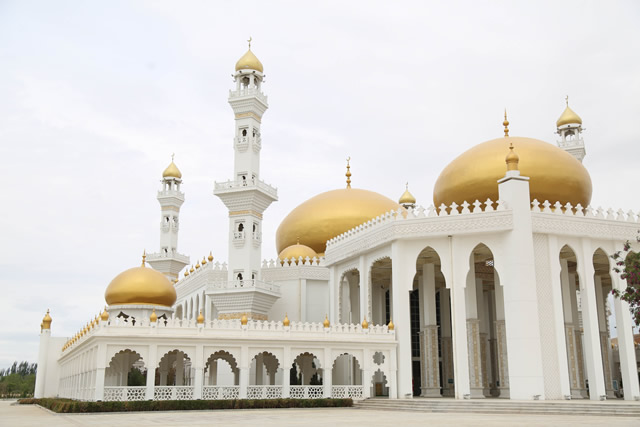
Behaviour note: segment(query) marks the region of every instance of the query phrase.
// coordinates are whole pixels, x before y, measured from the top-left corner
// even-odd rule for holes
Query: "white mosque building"
[[[534,139],[510,136],[505,113],[504,136],[472,147],[445,167],[435,184],[432,207],[420,207],[407,188],[398,203],[376,192],[352,187],[348,164],[346,187],[322,193],[300,204],[281,222],[276,238],[279,260],[261,260],[263,212],[278,198],[276,189],[263,181],[260,168],[261,122],[268,105],[263,90],[263,66],[250,49],[237,63],[229,102],[235,115],[234,177],[214,184],[214,192],[229,210],[229,262],[214,262],[211,256],[193,261],[178,251],[179,215],[183,202],[182,175],[173,160],[164,172],[157,198],[160,204],[160,251],[142,257],[142,265],[122,272],[106,287],[106,309],[71,338],[51,336],[51,317],[48,311],[42,323],[35,396],[101,400],[369,397],[409,398],[415,396],[469,399],[498,397],[517,400],[612,399],[617,385],[623,384],[625,400],[640,399],[631,317],[626,303],[618,299],[608,302],[608,292],[627,286],[611,269],[609,256],[637,234],[640,218],[635,213],[591,208],[591,177],[581,162],[585,154],[581,118],[567,106],[557,122],[558,145]],[[608,322],[616,318],[619,366],[613,361]]]

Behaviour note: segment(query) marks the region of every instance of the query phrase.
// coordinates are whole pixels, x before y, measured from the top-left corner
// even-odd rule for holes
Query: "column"
[[[453,363],[454,371],[455,395],[456,399],[463,399],[471,397],[469,363],[469,353],[467,339],[467,320],[465,288],[466,288],[466,278],[469,268],[468,261],[460,258],[452,248],[451,252],[454,254],[451,290],[450,297],[451,297],[452,345],[454,364]]]
[[[196,347],[195,357],[194,364],[194,369],[193,369],[195,377],[194,386],[194,391],[193,398],[197,400],[202,398],[202,394],[204,374],[203,364],[204,354],[203,355],[204,349],[202,344],[197,344]]]
[[[624,392],[624,400],[630,401],[640,399],[640,386],[638,380],[637,364],[635,351],[633,331],[633,323],[628,303],[618,298],[613,299],[616,322],[621,373]],[[611,274],[612,286],[622,292],[626,289],[626,281],[622,281],[618,274]]]
[[[283,383],[282,398],[290,398],[290,370],[292,362],[290,355],[291,351],[290,347],[284,347],[283,352]]]
[[[397,388],[398,398],[413,398],[412,375],[412,364],[410,318],[410,311],[409,292],[413,286],[413,278],[415,274],[415,261],[406,257],[403,242],[399,241],[394,241],[391,248],[392,256],[392,293],[391,297],[392,314],[392,318],[395,325],[395,333],[398,344],[397,349],[397,363],[398,369]]]
[[[436,318],[435,291],[435,265],[431,263],[422,265],[422,276],[419,282],[419,289],[421,313],[420,349],[421,373],[421,395],[424,397],[441,397],[440,390],[439,360],[438,349],[438,328]]]
[[[488,298],[488,293],[483,290],[482,282],[480,285],[476,287],[479,313],[480,325],[481,358],[482,364],[482,376],[483,394],[486,398],[491,396],[489,387],[491,370],[490,363],[489,334],[490,326],[488,308],[489,303]]]
[[[498,386],[500,398],[510,398],[510,388],[508,362],[507,341],[505,318],[503,288],[500,284],[495,284],[495,291],[496,315],[495,328],[496,332],[498,368],[499,385]]]
[[[616,398],[613,389],[611,366],[609,355],[610,342],[609,341],[609,335],[607,330],[605,297],[600,276],[595,276],[594,281],[595,286],[597,307],[599,332],[600,340],[601,355],[603,366],[605,386],[606,394],[607,398]]]
[[[565,335],[570,383],[570,392],[572,398],[581,398],[581,388],[579,370],[579,355],[575,336],[576,334],[572,307],[576,304],[572,302],[572,297],[575,301],[575,288],[570,280],[567,259],[560,260],[561,266],[561,273],[560,277],[563,302],[563,308]]]
[[[467,318],[467,327],[468,359],[470,383],[470,390],[471,398],[484,398],[482,379],[482,365],[481,352],[480,329],[480,321],[478,317],[477,286],[482,286],[482,281],[475,278],[475,269],[472,263],[467,280],[467,285],[465,291],[465,298]]]
[[[145,396],[145,400],[154,400],[155,378],[155,373],[157,361],[157,344],[151,344],[148,348],[148,360],[146,361],[147,369],[146,387]]]
[[[575,343],[575,351],[577,355],[577,368],[578,388],[581,398],[587,398],[588,394],[586,388],[586,381],[584,362],[583,339],[583,330],[580,326],[580,318],[578,314],[577,280],[575,273],[569,273],[569,287],[571,308],[573,323],[573,335]]]
[[[329,348],[325,347],[324,352],[324,363],[323,378],[324,398],[330,398],[332,394],[332,387],[333,371],[332,373],[333,363],[331,351]]]
[[[247,390],[249,383],[249,372],[250,362],[248,359],[248,349],[246,346],[242,346],[241,352],[238,369],[239,369],[239,398],[243,399],[247,399]]]
[[[370,324],[374,324],[374,320],[371,314],[371,308],[369,305],[369,293],[370,289],[369,282],[369,276],[367,267],[366,262],[366,257],[362,254],[359,259],[359,275],[360,279],[359,283],[360,289],[360,305],[360,315],[363,319],[366,316]]]
[[[445,288],[439,290],[440,298],[441,339],[441,349],[442,371],[443,375],[442,382],[443,391],[442,395],[445,397],[454,397],[454,379],[453,358],[451,320],[450,290]]]
[[[264,384],[263,377],[264,366],[263,355],[261,352],[260,354],[256,355],[255,359],[256,361],[256,369],[255,373],[256,375],[255,381],[256,385],[262,385]]]

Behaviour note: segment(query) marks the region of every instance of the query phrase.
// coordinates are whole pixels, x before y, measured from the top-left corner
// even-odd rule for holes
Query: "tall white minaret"
[[[586,154],[584,143],[581,133],[582,133],[582,119],[568,106],[568,95],[566,98],[566,108],[556,123],[557,127],[557,134],[561,137],[557,142],[558,146],[569,153],[581,162]]]
[[[248,51],[236,62],[234,78],[235,90],[230,90],[229,101],[235,115],[234,160],[234,177],[228,181],[215,183],[214,195],[218,196],[229,210],[229,264],[228,268],[230,281],[260,279],[261,262],[262,224],[263,213],[272,202],[277,200],[277,189],[260,180],[260,161],[261,139],[260,128],[262,117],[268,107],[267,98],[262,92],[261,87],[264,79],[263,66],[251,50],[251,38]]]
[[[179,225],[179,216],[180,208],[184,202],[184,193],[179,190],[182,182],[182,174],[174,163],[173,154],[171,164],[163,171],[162,188],[158,193],[157,198],[161,207],[160,236],[160,253],[147,254],[147,262],[156,270],[162,273],[174,282],[178,279],[178,275],[185,265],[189,265],[189,257],[178,253],[177,249]]]
[[[49,350],[48,348],[51,337],[51,333],[50,329],[52,320],[48,309],[41,323],[40,343],[38,356],[38,360],[34,393],[34,398],[40,398],[45,397],[45,383],[47,371],[47,363],[49,354]]]

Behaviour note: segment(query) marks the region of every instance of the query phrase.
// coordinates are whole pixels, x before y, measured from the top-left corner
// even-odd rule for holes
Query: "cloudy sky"
[[[253,50],[264,64],[270,108],[263,118],[262,179],[278,188],[280,200],[265,212],[263,257],[275,258],[275,229],[289,211],[314,194],[344,186],[345,157],[352,156],[353,187],[371,189],[397,200],[407,180],[419,203],[429,206],[436,177],[449,161],[475,144],[501,136],[503,108],[508,108],[512,134],[555,142],[555,122],[563,110],[565,94],[584,121],[587,156],[584,162],[594,182],[593,205],[638,210],[637,167],[640,150],[640,25],[640,2],[503,1],[383,2],[328,2],[198,1],[162,2],[0,1],[0,145],[3,165],[0,253],[0,369],[17,360],[36,360],[40,319],[48,307],[52,311],[54,336],[70,336],[104,306],[104,289],[116,274],[139,263],[141,250],[156,251],[159,246],[159,206],[155,198],[161,176],[173,152],[183,175],[186,201],[182,208],[179,250],[195,259],[212,251],[217,261],[227,259],[227,214],[223,204],[212,195],[213,182],[232,178],[234,122],[227,99],[236,60],[246,51],[246,39],[253,37]]]

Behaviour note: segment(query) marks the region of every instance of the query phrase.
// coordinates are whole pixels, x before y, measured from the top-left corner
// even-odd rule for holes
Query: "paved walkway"
[[[101,414],[90,415],[86,414],[53,414],[34,405],[11,405],[12,401],[0,401],[0,427],[33,427],[37,426],[56,427],[81,426],[104,427],[123,426],[164,426],[177,427],[184,426],[193,427],[219,425],[246,426],[302,426],[306,427],[323,426],[360,426],[364,425],[387,426],[422,426],[426,425],[439,426],[564,426],[640,426],[640,420],[622,417],[566,416],[542,415],[498,415],[439,413],[423,413],[403,411],[357,410],[350,408],[242,410],[166,412],[152,412]]]

